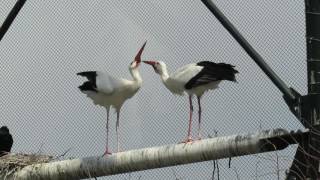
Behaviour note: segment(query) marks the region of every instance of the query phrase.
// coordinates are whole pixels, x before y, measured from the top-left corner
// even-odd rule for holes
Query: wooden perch
[[[236,135],[206,139],[186,144],[175,144],[128,151],[113,154],[106,157],[88,157],[76,159],[66,160],[48,163],[31,165],[25,167],[6,178],[6,179],[27,180],[38,180],[42,179],[51,180],[62,180],[77,179],[112,175],[117,174],[144,170],[191,163],[218,159],[246,155],[253,154],[282,149],[286,147],[291,143],[296,143],[285,140],[278,140],[282,137],[294,137],[284,129],[276,129],[274,130],[261,131],[253,134],[240,135]],[[0,174],[0,179],[3,179],[4,174]],[[269,137],[272,141],[268,141]]]

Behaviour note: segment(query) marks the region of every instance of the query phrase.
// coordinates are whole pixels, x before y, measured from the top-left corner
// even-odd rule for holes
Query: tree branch
[[[144,170],[178,165],[204,161],[213,160],[230,157],[266,152],[276,150],[273,148],[267,148],[270,146],[266,146],[266,139],[271,138],[274,147],[278,150],[285,148],[284,142],[273,140],[277,137],[287,137],[289,133],[282,129],[259,131],[258,133],[241,135],[236,135],[206,139],[186,144],[177,144],[127,151],[113,154],[106,157],[88,157],[54,162],[42,164],[31,165],[27,166],[5,179],[28,180],[36,180],[45,179],[49,180],[64,179],[78,179],[92,177],[97,177]],[[0,174],[0,179],[5,175]]]

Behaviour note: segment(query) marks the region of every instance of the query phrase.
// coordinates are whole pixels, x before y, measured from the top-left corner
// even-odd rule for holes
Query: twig
[[[65,156],[72,148],[70,148],[67,150],[62,154],[53,159],[54,160],[58,159]]]
[[[210,179],[214,180],[215,172],[216,166],[216,162],[215,161],[211,161],[213,162],[213,167],[212,178]]]

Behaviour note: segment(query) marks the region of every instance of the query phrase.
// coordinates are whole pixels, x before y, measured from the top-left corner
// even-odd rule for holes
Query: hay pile
[[[45,163],[50,162],[52,159],[53,161],[53,156],[44,155],[38,154],[30,154],[16,153],[18,154],[12,153],[10,153],[1,157],[0,158],[0,174],[8,176],[8,175],[12,174],[26,166],[34,164]]]

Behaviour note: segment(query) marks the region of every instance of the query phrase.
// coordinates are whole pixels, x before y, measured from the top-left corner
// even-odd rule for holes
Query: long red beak
[[[156,63],[155,61],[141,61],[143,62],[150,65],[154,66]]]
[[[141,55],[143,51],[147,41],[146,41],[141,48],[137,54],[134,61],[136,61],[138,63],[142,62],[141,61]]]
[[[156,63],[158,62],[155,61],[141,61],[152,66],[156,73],[158,73],[158,71],[156,67]]]

